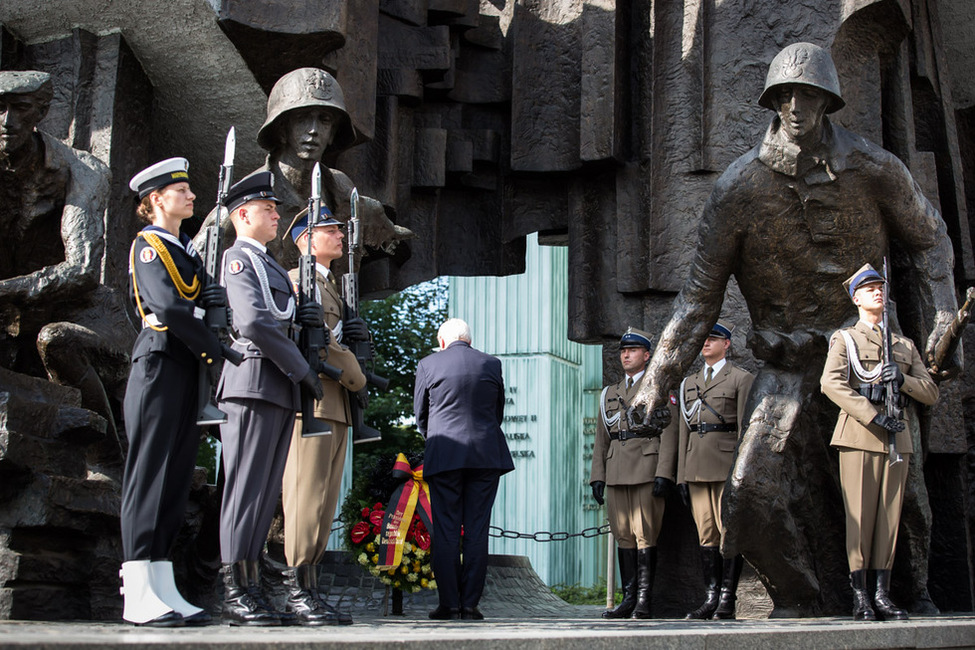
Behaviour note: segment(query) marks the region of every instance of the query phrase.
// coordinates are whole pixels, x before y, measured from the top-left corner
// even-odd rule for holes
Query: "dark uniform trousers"
[[[259,559],[281,491],[282,481],[296,412],[300,407],[298,383],[308,371],[308,364],[290,335],[292,320],[287,315],[294,304],[294,293],[288,274],[267,253],[246,240],[239,239],[224,255],[224,279],[238,337],[233,348],[243,354],[240,366],[225,365],[218,390],[219,405],[228,414],[228,421],[221,426],[225,482],[220,522],[221,554],[224,564]],[[266,291],[260,279],[261,273],[266,277]]]
[[[908,427],[896,435],[896,445],[904,460],[891,467],[888,462],[887,431],[870,422],[885,406],[873,403],[857,391],[862,382],[851,369],[851,354],[840,331],[832,335],[821,382],[822,391],[841,409],[831,442],[839,451],[840,479],[846,513],[846,542],[850,572],[866,569],[892,570],[904,490],[913,453],[910,430],[915,418],[913,404],[902,410]],[[937,385],[931,380],[916,348],[909,338],[893,334],[893,357],[905,378],[900,393],[924,404],[935,404],[939,393]],[[852,340],[861,366],[868,373],[882,362],[883,341],[880,333],[862,320],[845,330]]]
[[[365,386],[366,381],[355,355],[330,336],[327,359],[329,364],[342,369],[340,380],[334,381],[320,374],[324,395],[315,405],[315,416],[331,425],[332,435],[301,437],[303,423],[300,414],[296,417],[283,479],[282,501],[284,513],[285,555],[289,566],[318,564],[324,556],[328,541],[340,491],[348,443],[348,426],[351,421],[348,391],[357,391]],[[316,279],[327,328],[333,330],[343,317],[343,303],[335,285],[318,272]],[[288,272],[293,283],[298,281],[298,269]]]
[[[184,517],[200,436],[196,421],[200,359],[219,357],[219,343],[196,315],[196,304],[180,295],[159,254],[142,236],[133,243],[130,273],[138,290],[142,313],[150,317],[158,329],[145,327],[138,336],[132,352],[132,364],[123,405],[129,447],[123,476],[120,515],[124,560],[167,560]],[[161,228],[149,226],[143,232],[155,235],[165,248],[182,283],[189,285],[202,275],[202,261],[181,242]]]
[[[755,376],[726,362],[710,381],[706,382],[706,366],[682,382],[679,397],[682,397],[677,482],[687,484],[691,502],[691,510],[699,536],[699,545],[709,547],[719,547],[724,531],[721,513],[721,501],[726,481],[732,469],[738,438],[742,429],[741,415]],[[702,428],[716,427],[733,429],[702,431]]]
[[[623,441],[610,439],[610,434],[618,434],[626,429],[626,418],[624,404],[630,404],[638,389],[635,385],[627,390],[625,380],[607,388],[602,401],[595,439],[590,481],[605,481],[607,513],[612,532],[621,549],[655,547],[659,535],[665,506],[665,498],[652,496],[655,477],[662,477],[673,480],[677,453],[677,413],[671,404],[671,423],[661,435],[653,438],[637,437]]]

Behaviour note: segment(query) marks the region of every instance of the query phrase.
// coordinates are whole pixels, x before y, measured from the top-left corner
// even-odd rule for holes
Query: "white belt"
[[[155,313],[148,313],[143,319],[143,328],[150,327],[166,327],[158,318]],[[199,307],[194,307],[193,317],[199,320],[203,320],[205,314],[205,310]]]

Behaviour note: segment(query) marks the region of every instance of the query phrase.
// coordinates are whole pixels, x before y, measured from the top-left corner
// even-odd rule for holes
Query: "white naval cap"
[[[189,164],[187,159],[180,157],[174,157],[154,164],[133,176],[129,183],[130,190],[138,193],[140,200],[153,191],[178,182],[189,182],[188,168]]]

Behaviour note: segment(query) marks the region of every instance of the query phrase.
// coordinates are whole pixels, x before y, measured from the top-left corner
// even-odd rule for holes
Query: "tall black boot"
[[[908,620],[908,615],[906,611],[897,607],[889,598],[889,587],[891,574],[891,570],[876,570],[876,590],[874,600],[874,609],[878,617],[882,620]]]
[[[280,624],[280,618],[268,608],[265,604],[254,597],[250,588],[246,561],[240,561],[232,564],[225,564],[223,568],[224,574],[223,578],[225,591],[224,601],[222,609],[222,619],[224,623],[236,626],[271,626]]]
[[[713,614],[713,619],[735,619],[736,593],[743,565],[743,559],[741,555],[737,555],[732,559],[723,559],[723,576],[718,605]]]
[[[652,588],[654,582],[657,551],[656,547],[638,549],[637,554],[637,601],[631,616],[634,619],[651,619]]]
[[[628,549],[618,548],[618,558],[623,594],[622,602],[613,610],[608,610],[602,613],[602,618],[629,618],[636,604],[636,581],[637,549],[633,548]]]
[[[706,584],[705,599],[701,606],[685,615],[686,620],[707,620],[711,618],[717,608],[722,574],[722,560],[719,547],[700,546],[702,569]]]
[[[850,573],[850,580],[853,593],[853,600],[854,604],[853,613],[853,619],[856,621],[872,621],[876,620],[875,612],[872,607],[870,598],[866,584],[866,578],[867,572],[864,568]]]
[[[288,597],[286,603],[286,611],[294,614],[299,625],[315,626],[324,625],[334,625],[338,623],[337,616],[331,614],[325,609],[317,598],[317,579],[317,565],[302,564],[295,567],[288,567],[283,571],[284,585],[288,590]]]

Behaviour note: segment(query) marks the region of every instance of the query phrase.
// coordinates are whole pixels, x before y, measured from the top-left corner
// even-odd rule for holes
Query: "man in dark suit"
[[[429,614],[432,619],[451,619],[482,620],[483,616],[477,607],[485,583],[490,515],[501,475],[515,469],[501,427],[504,404],[504,387],[500,359],[471,348],[471,328],[461,319],[449,319],[440,328],[438,334],[440,352],[422,359],[418,365],[415,384],[414,407],[418,429],[425,438],[424,476],[430,487],[433,525],[432,536],[432,563],[438,586],[439,606]],[[463,526],[463,566],[461,562],[461,530]]]
[[[281,489],[296,410],[300,409],[299,384],[320,400],[324,393],[316,369],[312,369],[295,343],[292,330],[296,322],[308,327],[323,326],[322,305],[312,302],[296,310],[293,288],[287,273],[267,252],[266,244],[276,236],[279,218],[270,172],[264,172],[244,178],[230,189],[226,204],[236,228],[237,240],[224,254],[223,277],[237,335],[233,347],[244,356],[239,366],[226,365],[217,390],[219,406],[229,420],[221,426],[222,452],[225,480],[220,522],[220,543],[224,574],[225,595],[222,619],[232,625],[276,625],[290,620],[269,606],[260,589],[259,561]]]

